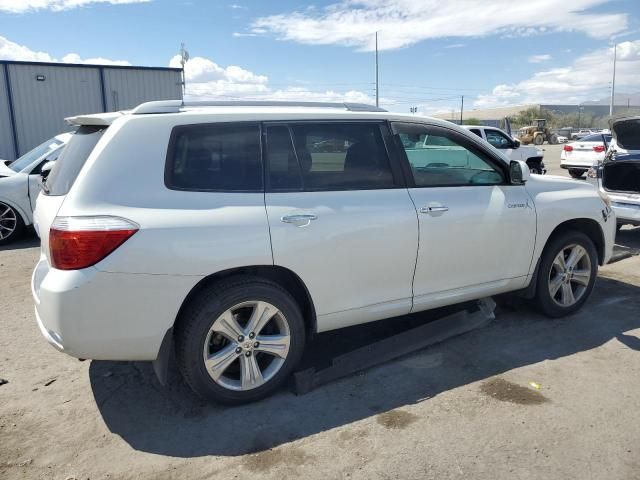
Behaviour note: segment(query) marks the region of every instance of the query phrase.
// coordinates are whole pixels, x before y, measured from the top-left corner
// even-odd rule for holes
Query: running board
[[[460,311],[423,325],[403,332],[354,350],[345,354],[334,357],[329,367],[317,371],[314,367],[299,371],[294,373],[293,391],[296,395],[304,395],[319,386],[422,349],[426,347],[483,327],[496,318],[494,312],[496,305],[492,298],[488,297],[477,301],[476,305],[477,309]]]

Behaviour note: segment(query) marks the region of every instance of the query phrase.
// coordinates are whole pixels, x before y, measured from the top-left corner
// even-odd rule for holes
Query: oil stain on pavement
[[[531,389],[508,381],[501,378],[495,378],[484,382],[481,386],[482,393],[495,399],[500,401],[513,403],[523,405],[532,405],[541,404],[549,401],[546,397],[539,392]]]

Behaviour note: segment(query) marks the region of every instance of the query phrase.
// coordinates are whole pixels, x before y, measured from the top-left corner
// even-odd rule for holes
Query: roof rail
[[[299,107],[322,108],[332,108],[341,109],[354,112],[386,112],[386,110],[381,108],[370,105],[358,103],[316,102],[292,101],[203,101],[187,102],[179,100],[168,100],[164,101],[155,101],[143,103],[131,111],[132,114],[176,113],[184,108],[195,107],[230,107],[234,106],[249,107]]]

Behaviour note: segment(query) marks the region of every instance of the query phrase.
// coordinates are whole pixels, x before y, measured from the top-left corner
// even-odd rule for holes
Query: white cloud
[[[444,48],[462,48],[466,46],[466,44],[462,43],[457,43],[453,44],[450,44],[445,46]]]
[[[570,65],[537,72],[531,78],[512,84],[502,84],[495,87],[491,93],[479,95],[474,102],[475,107],[492,107],[506,105],[538,103],[554,103],[571,104],[607,97],[612,76],[613,48],[604,48],[589,53],[578,58]],[[616,90],[621,91],[634,91],[638,89],[638,79],[640,75],[640,40],[618,43],[616,74]]]
[[[238,66],[232,66],[222,67],[210,59],[203,57],[193,57],[185,65],[185,74],[187,86],[185,97],[189,100],[259,100],[318,101],[341,102],[370,103],[374,101],[371,96],[359,91],[353,90],[345,92],[338,92],[333,90],[313,91],[305,87],[292,86],[280,89],[274,89],[269,86],[267,76],[255,73]],[[180,56],[176,55],[168,62],[171,67],[180,67]]]
[[[381,49],[393,49],[408,46],[427,39],[447,37],[452,38],[470,38],[497,34],[511,36],[523,36],[560,31],[577,31],[596,38],[607,38],[626,29],[629,15],[614,13],[586,13],[589,8],[607,3],[612,0],[575,0],[559,8],[557,0],[540,0],[532,2],[515,2],[511,0],[494,0],[490,2],[474,0],[452,0],[445,2],[438,0],[341,0],[324,8],[314,8],[262,17],[252,23],[253,33],[268,31],[280,39],[307,44],[335,44],[348,46],[367,51],[374,49],[374,32],[379,31],[379,45]]]
[[[116,5],[138,3],[145,3],[152,0],[0,0],[0,11],[15,13],[23,13],[31,11],[44,10],[59,11],[82,7],[98,3]]]
[[[531,63],[541,63],[549,60],[553,57],[549,54],[542,54],[538,55],[533,55],[529,57],[528,58],[528,62]]]
[[[64,63],[91,64],[114,65],[127,66],[132,64],[128,61],[122,60],[115,60],[107,59],[102,57],[98,57],[82,59],[77,53],[69,53],[64,56],[61,61]]]
[[[153,0],[0,0],[0,11],[4,11],[12,13],[22,13],[30,11],[44,10],[59,11],[67,10],[86,6],[99,3],[117,5],[139,3],[146,3]]]
[[[0,36],[0,59],[6,60],[27,61],[50,62],[75,63],[114,65],[130,65],[129,62],[121,60],[112,60],[100,57],[83,59],[76,53],[71,53],[67,54],[60,59],[57,59],[44,52],[34,51],[25,46],[18,44]]]

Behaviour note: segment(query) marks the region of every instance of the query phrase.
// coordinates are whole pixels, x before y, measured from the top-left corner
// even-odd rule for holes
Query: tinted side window
[[[344,124],[300,124],[290,126],[294,139],[295,152],[300,169],[304,190],[360,190],[390,188],[395,186],[387,152],[378,124],[366,124],[362,123]]]
[[[495,130],[486,129],[485,132],[487,142],[494,146],[495,148],[502,149],[507,149],[512,147],[512,143],[502,132]]]
[[[272,191],[292,190],[298,191],[303,189],[301,172],[295,152],[289,128],[286,126],[268,126],[266,129],[266,158],[268,166],[269,186]]]
[[[200,191],[263,191],[260,145],[260,130],[258,125],[226,125],[200,125],[182,126],[174,128],[169,148],[165,173],[165,183],[169,188]]]
[[[478,129],[470,129],[470,131],[479,137],[482,138],[482,135],[480,130]]]
[[[63,150],[51,171],[43,187],[44,194],[53,196],[64,195],[68,193],[89,156],[107,128],[106,127],[88,126],[81,126],[73,135],[68,143]]]
[[[460,142],[455,134],[447,132],[443,129],[432,129],[421,125],[395,124],[394,129],[403,147],[412,172],[416,187],[447,186],[491,185],[504,183],[503,173],[477,151]]]

